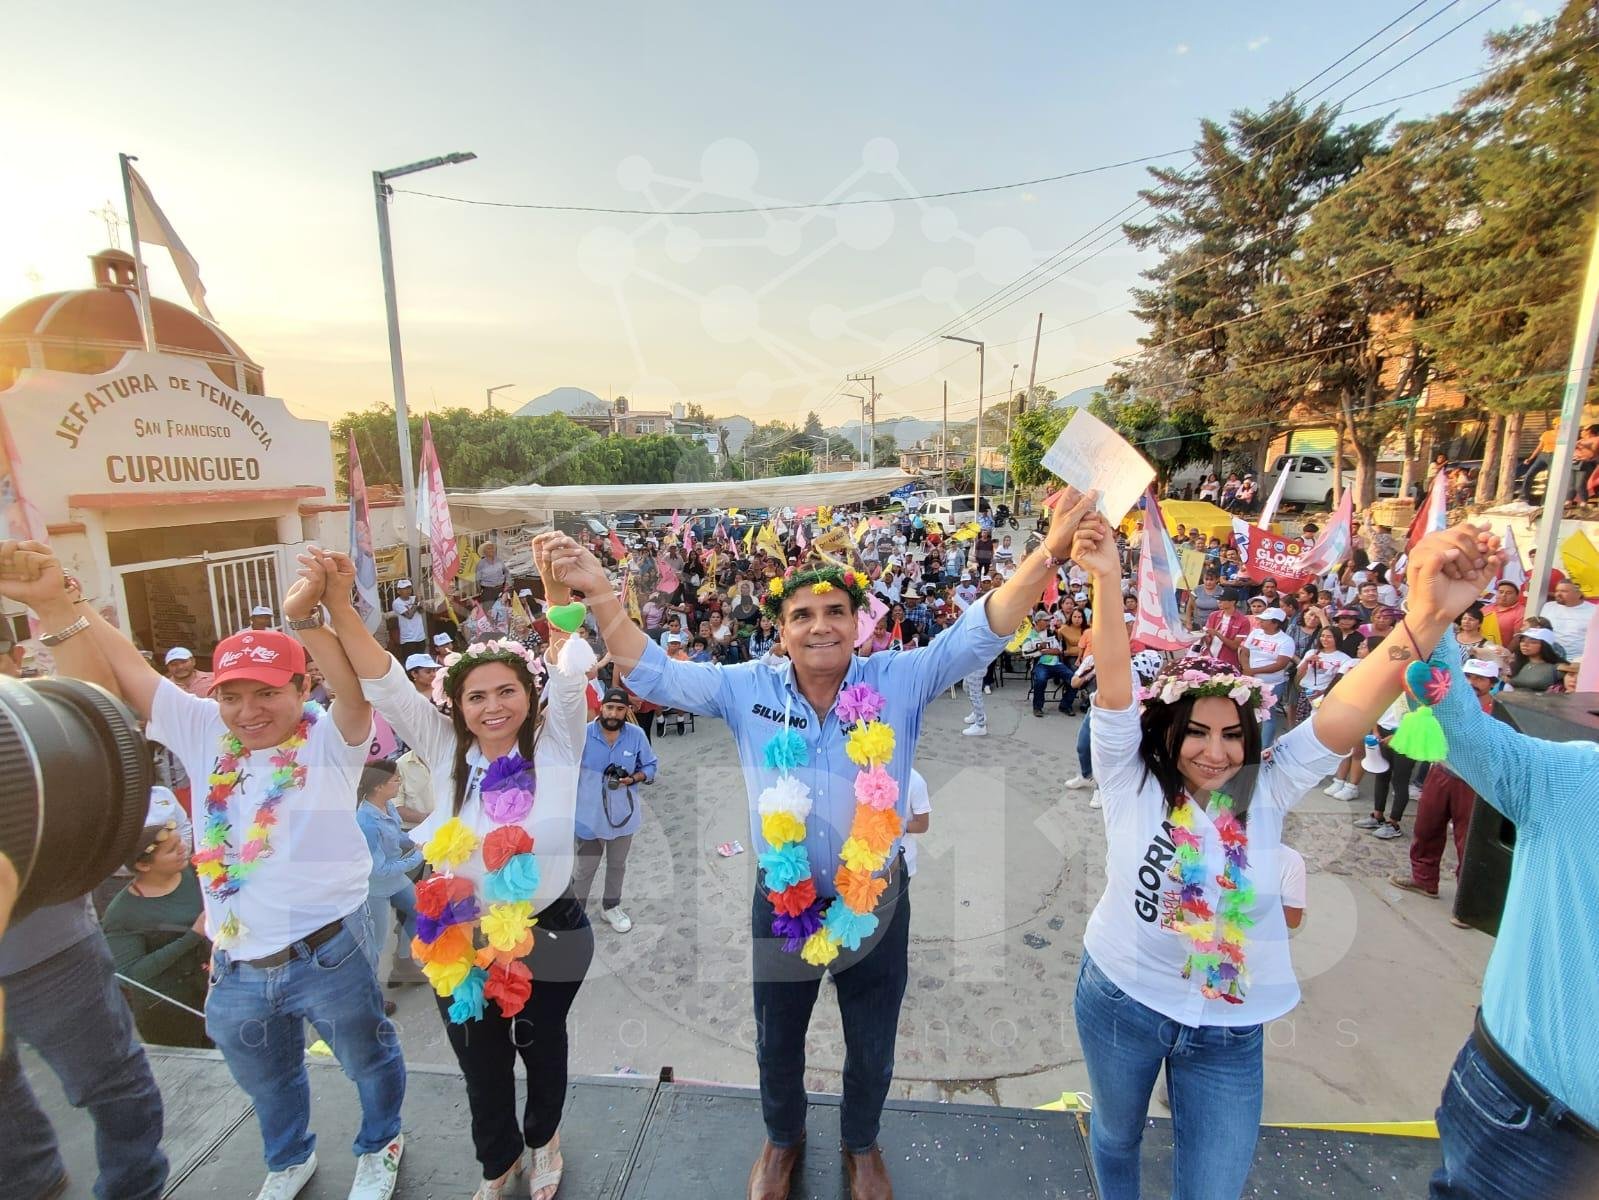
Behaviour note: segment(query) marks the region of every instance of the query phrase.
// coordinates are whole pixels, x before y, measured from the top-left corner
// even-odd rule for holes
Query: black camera
[[[58,678],[20,681],[0,676],[0,852],[12,862],[21,884],[12,922],[43,906],[67,901],[92,890],[128,858],[138,840],[149,806],[151,765],[147,745],[134,715],[107,691],[83,681]]]
[[[603,777],[608,781],[607,786],[613,788],[625,786],[631,779],[632,773],[617,764],[608,764],[602,771]]]

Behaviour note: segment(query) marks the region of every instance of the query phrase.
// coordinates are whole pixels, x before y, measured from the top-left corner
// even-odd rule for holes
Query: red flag
[[[449,510],[447,497],[429,420],[425,415],[418,496],[417,528],[428,530],[432,577],[440,596],[448,596],[450,583],[460,571],[460,554]]]
[[[1447,527],[1448,484],[1446,471],[1439,470],[1424,502],[1417,512],[1408,530],[1406,545],[1407,553],[1427,533],[1438,531]]]
[[[615,530],[611,529],[608,535],[608,543],[612,556],[618,564],[626,561],[626,552]]]
[[[1040,602],[1045,608],[1051,608],[1058,602],[1060,593],[1059,584],[1059,568],[1051,571]]]

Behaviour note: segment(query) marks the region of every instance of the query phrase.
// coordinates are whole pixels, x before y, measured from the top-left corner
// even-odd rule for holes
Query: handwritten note
[[[1122,520],[1155,477],[1155,470],[1127,441],[1084,408],[1079,408],[1042,458],[1042,464],[1064,482],[1084,491],[1096,488],[1100,493],[1097,509],[1114,525]]]

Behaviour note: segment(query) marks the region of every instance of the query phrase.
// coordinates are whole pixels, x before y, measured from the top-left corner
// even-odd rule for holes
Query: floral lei
[[[263,860],[271,856],[271,833],[277,821],[276,810],[290,789],[304,786],[308,769],[298,762],[298,753],[307,743],[309,732],[323,714],[320,706],[307,702],[296,730],[277,747],[271,758],[272,770],[269,786],[250,821],[243,844],[233,846],[233,830],[227,802],[240,783],[246,752],[239,738],[230,731],[221,737],[221,750],[209,776],[201,841],[191,860],[206,890],[219,904],[235,897]],[[231,908],[221,922],[215,942],[225,949],[233,947],[247,931]]]
[[[1255,889],[1245,873],[1248,866],[1248,830],[1234,812],[1234,800],[1222,792],[1211,792],[1211,812],[1225,858],[1223,873],[1215,878],[1221,890],[1215,911],[1203,898],[1207,882],[1201,840],[1194,828],[1194,804],[1186,794],[1178,797],[1169,816],[1176,853],[1168,874],[1182,885],[1179,897],[1181,915],[1173,926],[1193,943],[1182,971],[1183,979],[1199,974],[1204,997],[1242,1005],[1248,982],[1245,960],[1246,930],[1256,922],[1249,914],[1255,900]]]
[[[517,752],[496,759],[487,769],[479,786],[482,811],[499,824],[480,840],[485,874],[479,889],[468,879],[452,873],[480,847],[478,836],[457,816],[441,824],[423,848],[424,859],[438,872],[416,886],[417,923],[411,951],[438,995],[451,998],[448,1019],[457,1025],[482,1018],[487,1000],[494,1000],[504,1018],[520,1013],[531,993],[532,976],[524,960],[533,948],[535,918],[532,901],[541,879],[532,838],[521,824],[533,807],[536,782],[532,765]]]
[[[773,909],[772,935],[785,939],[783,949],[814,966],[827,966],[843,947],[854,952],[879,924],[874,910],[888,880],[876,877],[902,827],[896,808],[900,787],[884,768],[894,753],[894,728],[879,720],[885,698],[867,683],[844,686],[836,702],[839,719],[850,727],[845,750],[859,768],[854,783],[856,806],[850,833],[840,850],[841,867],[835,876],[837,895],[830,899],[817,897],[805,845],[806,823],[812,808],[809,787],[790,773],[809,761],[804,739],[787,725],[764,746],[766,765],[782,773],[776,783],[764,790],[758,800],[762,834],[770,848],[758,858]]]

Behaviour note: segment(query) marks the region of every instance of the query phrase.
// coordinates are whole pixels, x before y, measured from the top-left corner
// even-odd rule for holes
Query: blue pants
[[[1091,733],[1090,724],[1093,707],[1091,702],[1084,716],[1078,733],[1076,749],[1079,762],[1080,773],[1085,780],[1093,778],[1091,755]]]
[[[1052,680],[1060,680],[1065,683],[1059,707],[1061,712],[1068,712],[1076,695],[1070,684],[1072,672],[1065,664],[1057,663],[1050,665],[1039,664],[1034,667],[1032,678],[1032,707],[1035,712],[1041,712],[1043,708],[1048,686]]]
[[[840,1135],[846,1151],[864,1153],[875,1144],[893,1071],[897,1026],[908,975],[909,896],[904,863],[900,860],[895,881],[888,886],[876,910],[879,927],[855,952],[841,951],[829,968],[836,987],[846,1049],[843,1071]],[[775,1147],[797,1146],[805,1134],[807,1099],[804,1080],[806,1035],[823,972],[784,952],[771,930],[773,910],[764,889],[757,888],[752,913],[752,942],[754,1013],[757,1024],[757,1056],[763,1116],[769,1139]]]
[[[309,1021],[328,1044],[357,1090],[363,1115],[353,1146],[356,1155],[379,1151],[400,1132],[406,1073],[397,1032],[384,1016],[380,991],[366,952],[368,936],[365,906],[344,918],[344,929],[312,951],[296,942],[289,962],[265,969],[231,960],[223,950],[215,953],[205,1024],[234,1078],[253,1102],[262,1135],[266,1165],[273,1172],[305,1162],[315,1149],[315,1136],[309,1132],[310,1091],[305,1065],[304,1022]]]
[[[66,1169],[53,1130],[24,1077],[14,1043],[18,1039],[31,1045],[55,1072],[70,1103],[89,1112],[94,1124],[99,1175],[93,1193],[102,1200],[153,1200],[161,1195],[168,1176],[168,1160],[159,1147],[163,1128],[163,1102],[135,1031],[131,1014],[113,976],[113,960],[103,936],[97,932],[5,980],[6,1041],[0,1052],[0,1200],[35,1200],[64,1175]]]
[[[1263,1093],[1263,1027],[1185,1026],[1139,1003],[1116,986],[1085,953],[1076,989],[1075,1016],[1093,1096],[1090,1142],[1095,1177],[1102,1200],[1140,1200],[1140,1147],[1152,1092],[1163,1063],[1168,1069],[1174,1143],[1173,1200],[1237,1200],[1243,1191],[1258,1140]]]
[[[389,896],[370,896],[366,907],[370,937],[365,946],[368,960],[375,974],[378,969],[391,924],[390,912],[397,913],[401,917],[404,941],[395,954],[397,962],[409,955],[409,942],[415,933],[417,915],[414,885],[408,882],[401,890]]]
[[[1539,1200],[1580,1196],[1579,1185],[1591,1185],[1599,1169],[1599,1148],[1556,1123],[1558,1114],[1535,1115],[1503,1082],[1468,1039],[1454,1063],[1436,1114],[1443,1163],[1430,1181],[1430,1200]]]

